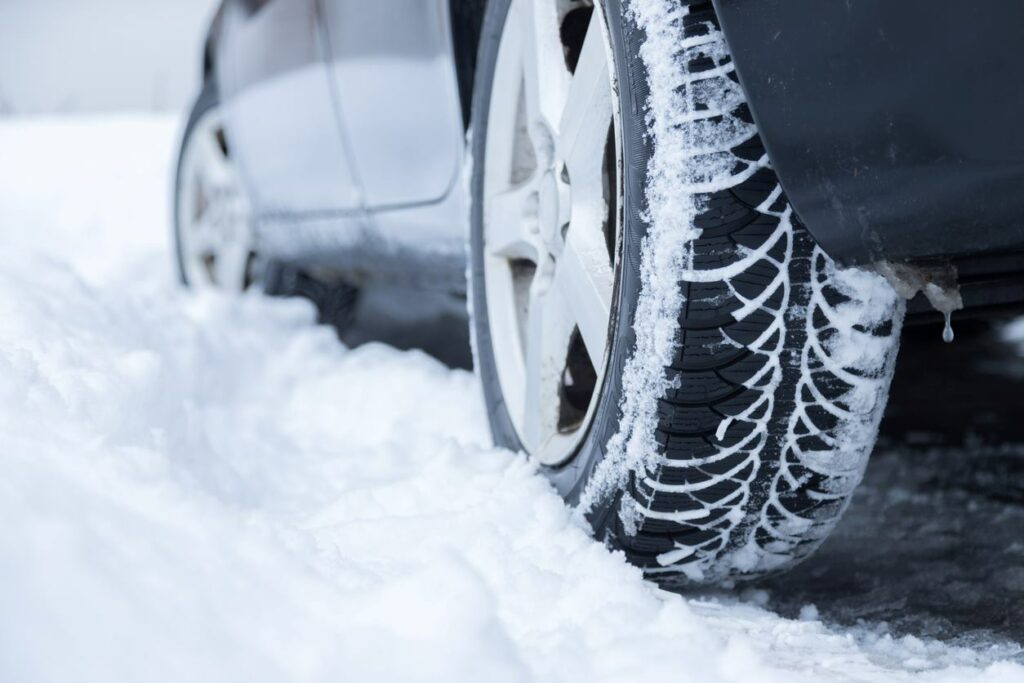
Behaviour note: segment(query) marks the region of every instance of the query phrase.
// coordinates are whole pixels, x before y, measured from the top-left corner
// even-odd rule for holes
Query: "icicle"
[[[950,343],[955,339],[951,323],[951,312],[964,308],[964,304],[957,283],[956,269],[950,264],[926,267],[907,264],[894,264],[886,262],[875,263],[876,270],[886,278],[899,295],[909,300],[919,292],[925,296],[933,308],[944,315],[945,321],[942,338],[946,343]]]

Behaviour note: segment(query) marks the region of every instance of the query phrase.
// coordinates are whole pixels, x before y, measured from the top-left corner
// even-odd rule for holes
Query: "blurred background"
[[[0,0],[0,115],[20,115],[93,112],[124,110],[162,111],[183,109],[198,92],[201,48],[206,27],[218,3],[210,0]]]

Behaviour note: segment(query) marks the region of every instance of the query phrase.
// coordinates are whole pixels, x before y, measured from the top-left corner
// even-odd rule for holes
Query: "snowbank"
[[[998,661],[1014,652],[1004,645],[978,652],[921,641],[830,630],[807,608],[803,621],[783,620],[751,600],[727,594],[683,597],[660,592],[582,531],[548,485],[522,458],[490,448],[475,378],[419,354],[372,345],[349,351],[313,322],[313,312],[303,302],[190,295],[176,288],[169,259],[166,191],[176,123],[166,119],[119,119],[0,123],[0,427],[0,681],[236,681],[417,680],[456,681],[583,680],[820,681],[825,680],[1022,681],[1024,666]]]

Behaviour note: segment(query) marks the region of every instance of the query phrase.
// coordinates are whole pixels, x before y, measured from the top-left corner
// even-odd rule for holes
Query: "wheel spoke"
[[[197,150],[199,157],[199,167],[208,185],[219,186],[236,181],[236,172],[230,161],[225,155],[217,136],[220,130],[219,125],[207,124],[197,134],[199,138],[196,142]]]
[[[537,236],[537,197],[534,183],[526,183],[489,197],[486,204],[486,241],[485,248],[490,254],[509,259],[522,258],[537,261],[538,255],[535,243]]]
[[[211,220],[209,208],[192,223],[186,235],[191,250],[200,255],[208,255],[216,252],[220,245],[215,224]]]
[[[614,279],[606,228],[615,224],[609,193],[617,182],[610,157],[609,136],[613,129],[614,101],[601,10],[570,0],[512,0],[498,49],[486,133],[486,153],[483,180],[483,261],[490,339],[504,402],[524,448],[547,465],[565,461],[579,443],[599,392],[608,341]]]
[[[557,433],[560,404],[559,390],[568,355],[569,346],[574,326],[565,301],[558,289],[544,283],[543,278],[537,278],[531,291],[527,334],[526,365],[526,389],[524,398],[523,413],[524,436],[528,446],[535,454],[551,438]]]
[[[559,122],[559,145],[574,186],[601,187],[601,178],[606,142],[612,119],[612,99],[607,61],[599,21],[592,18],[587,32],[575,73],[572,79],[565,106]]]
[[[546,0],[515,0],[508,19],[515,22],[515,30],[521,45],[524,96],[529,123],[535,126],[541,123],[552,129],[559,119],[565,98],[568,84],[568,72],[564,65],[558,19],[557,3]]]
[[[588,221],[581,217],[574,217],[563,252],[559,260],[555,278],[555,285],[566,302],[570,316],[576,323],[594,368],[602,368],[608,337],[614,276],[608,260],[607,248],[600,232],[594,229],[592,224],[598,217]]]
[[[606,347],[614,278],[605,238],[604,229],[609,217],[604,185],[605,150],[612,119],[612,99],[604,41],[598,19],[593,18],[588,28],[559,126],[560,150],[565,159],[572,185],[571,198],[571,220],[564,250],[560,257],[556,283],[563,292],[578,326],[594,368],[602,367]]]

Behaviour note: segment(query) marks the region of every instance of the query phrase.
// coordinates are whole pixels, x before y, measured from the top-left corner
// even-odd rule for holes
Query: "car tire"
[[[178,275],[182,283],[196,288],[211,287],[231,291],[241,291],[262,279],[263,264],[257,258],[248,201],[230,153],[220,116],[220,100],[215,81],[208,79],[192,108],[182,137],[175,174],[173,217],[175,252]]]
[[[473,104],[469,293],[475,360],[496,445],[529,454],[565,499],[585,514],[595,534],[662,585],[719,584],[776,573],[807,557],[830,532],[862,477],[885,404],[899,340],[904,305],[882,278],[864,270],[840,269],[816,244],[791,208],[772,169],[735,74],[712,4],[685,0],[603,0],[590,18],[600,18],[616,95],[618,162],[614,283],[602,375],[571,453],[558,462],[536,457],[516,420],[523,413],[506,394],[501,365],[508,331],[496,322],[512,315],[497,308],[489,236],[494,219],[487,176],[505,172],[494,163],[492,120],[497,101],[518,83],[495,81],[503,32],[518,3],[544,0],[491,0],[484,23]],[[538,265],[524,306],[528,317]]]

